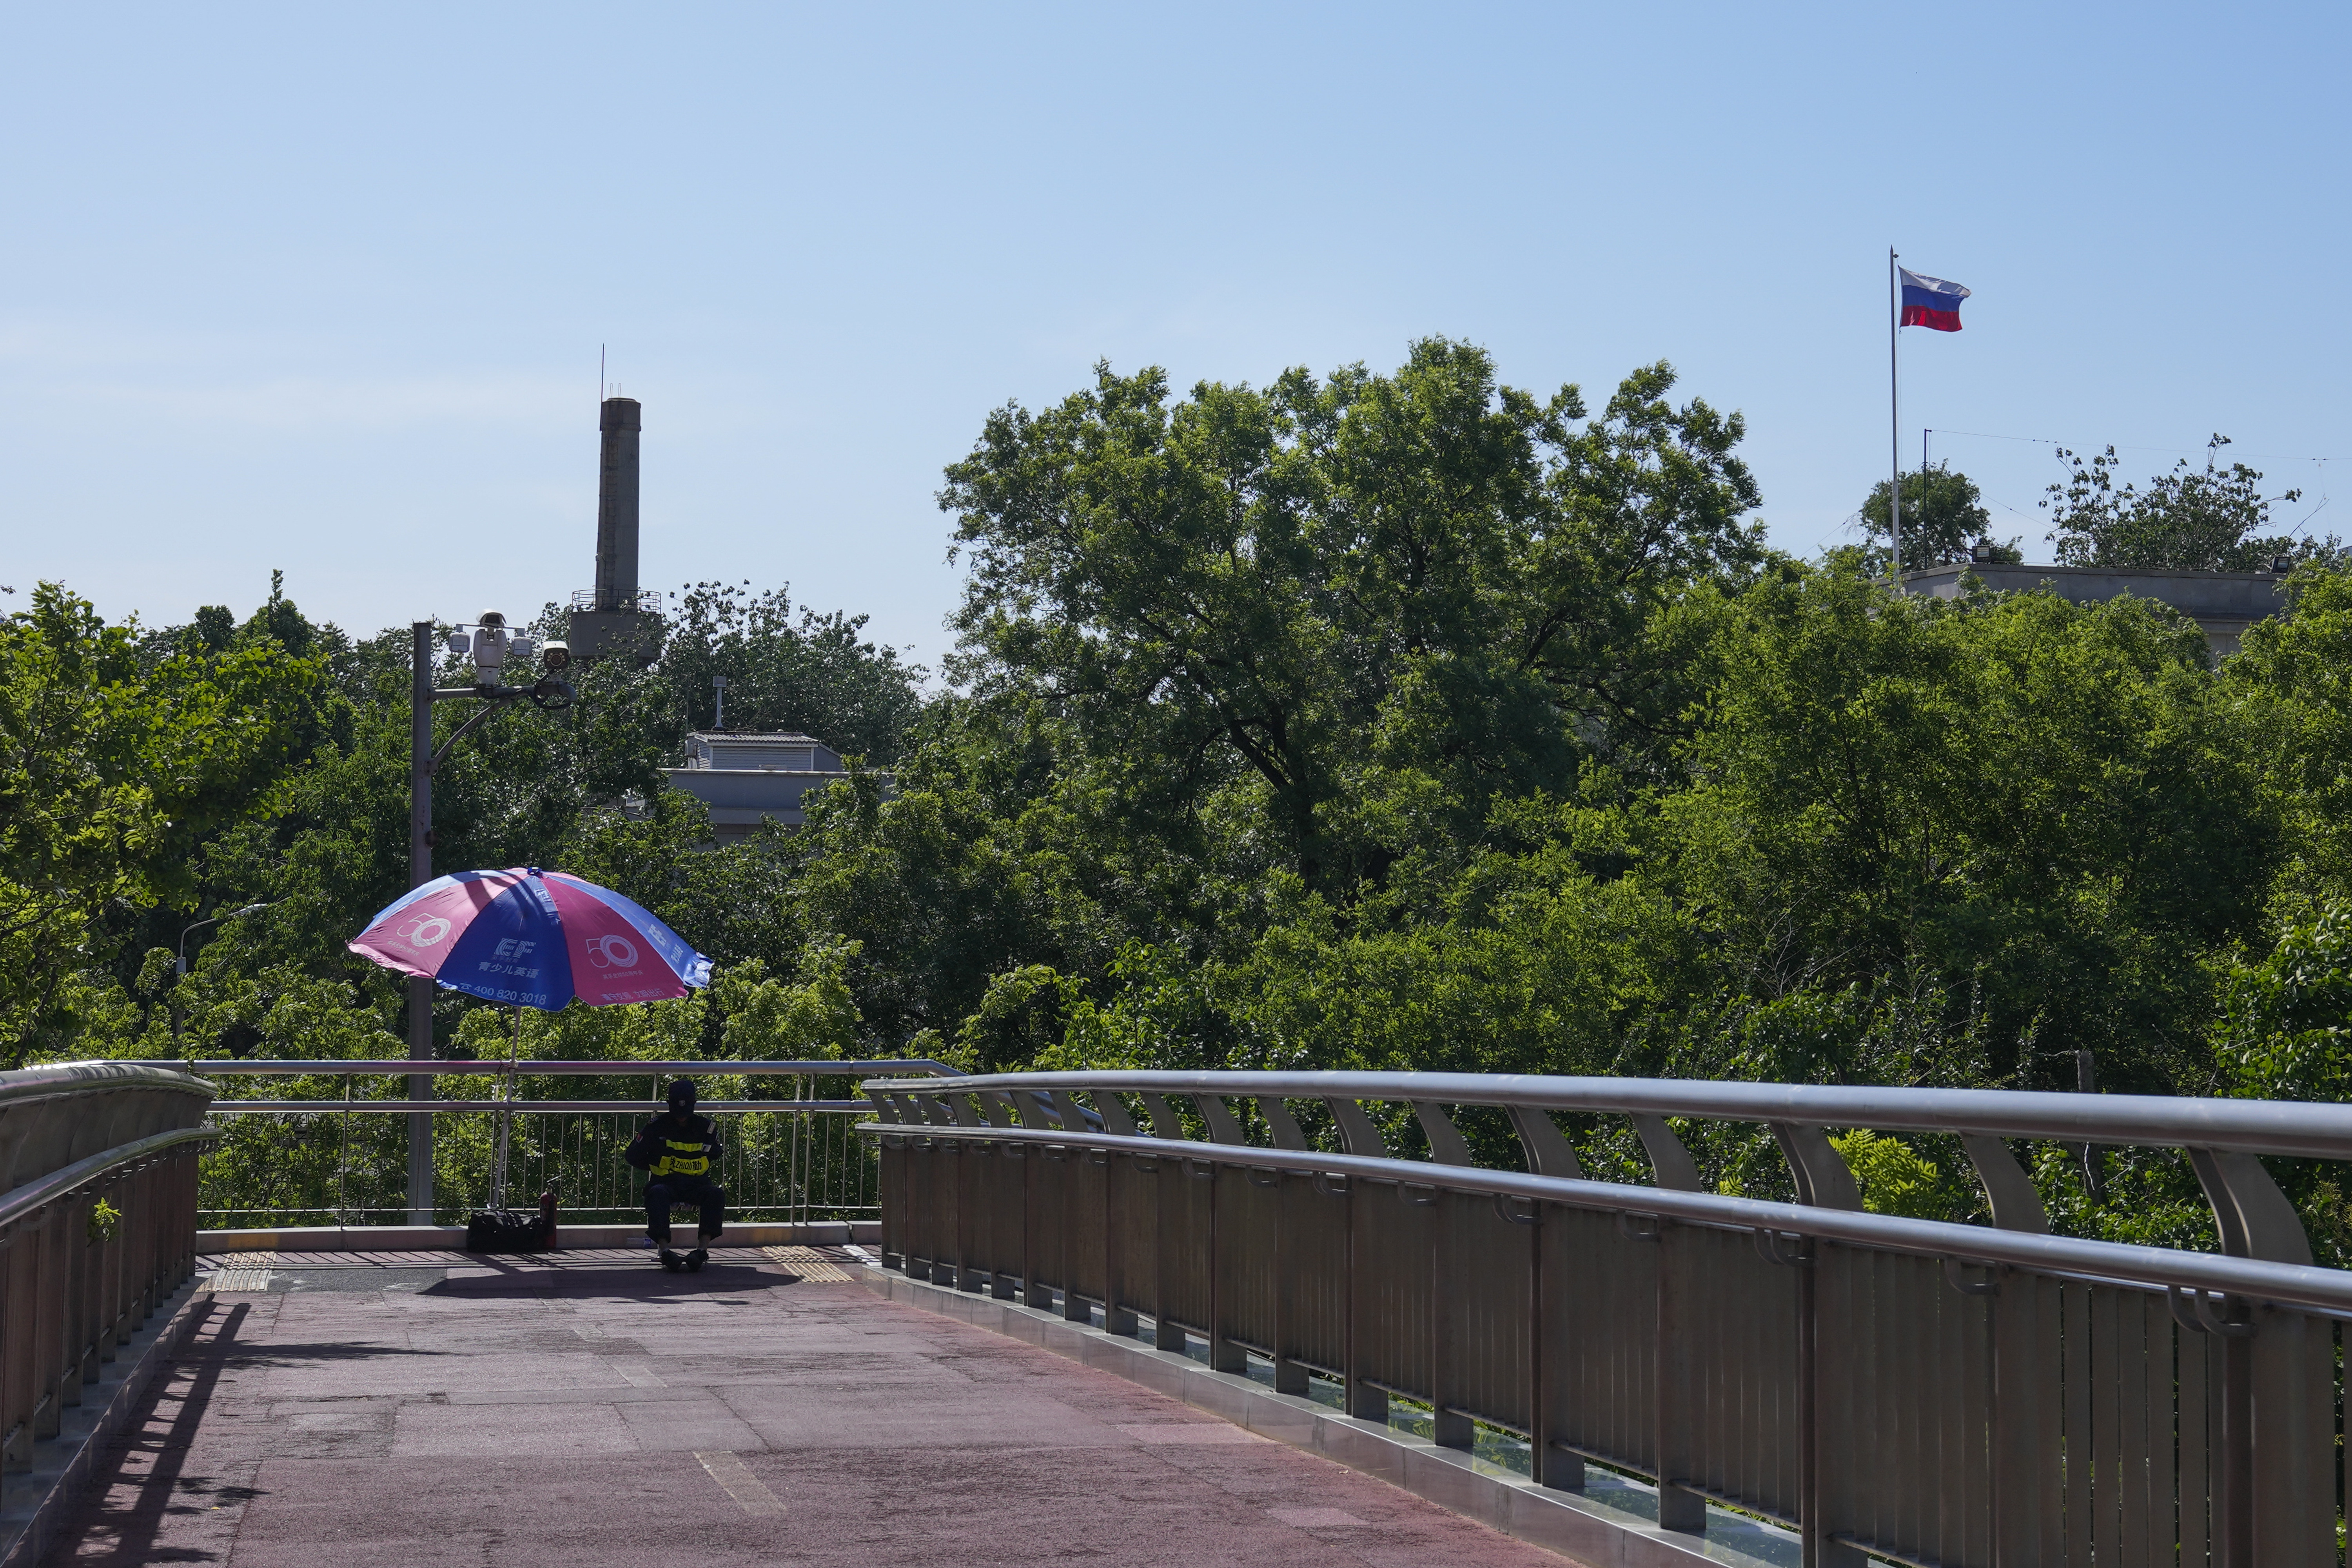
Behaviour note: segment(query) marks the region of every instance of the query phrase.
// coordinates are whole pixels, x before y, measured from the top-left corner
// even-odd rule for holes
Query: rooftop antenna
[[[605,396],[606,358],[606,345],[600,343],[600,353],[599,402]]]
[[[722,673],[714,675],[713,680],[716,697],[713,730],[724,731],[723,711],[724,697],[728,678]]]

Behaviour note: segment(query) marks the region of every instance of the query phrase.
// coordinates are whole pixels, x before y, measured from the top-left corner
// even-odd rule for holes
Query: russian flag
[[[1960,331],[1959,305],[1972,291],[1958,284],[1914,273],[1908,269],[1899,268],[1901,307],[1899,325],[1920,326],[1942,331]]]

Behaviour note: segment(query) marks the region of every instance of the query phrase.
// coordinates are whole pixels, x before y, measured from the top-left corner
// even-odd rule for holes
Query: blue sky
[[[280,567],[297,601],[356,630],[559,598],[592,578],[597,364],[645,405],[646,583],[739,578],[871,616],[874,634],[936,661],[959,582],[932,494],[994,405],[1046,403],[1085,384],[1094,361],[1166,366],[1177,385],[1399,360],[1412,337],[1439,332],[1486,345],[1514,384],[1605,391],[1633,365],[1671,360],[1686,393],[1744,413],[1772,539],[1808,555],[1831,542],[1887,462],[1885,254],[1974,289],[1962,334],[1904,333],[1906,463],[1926,426],[2041,560],[2039,495],[2059,468],[2040,438],[2121,447],[2140,473],[2224,430],[2309,512],[2352,455],[2346,431],[2346,12],[2331,7],[1177,6],[418,5],[15,8],[1,58],[0,583],[59,578],[113,615],[171,622],[209,601],[249,607]],[[2312,526],[2352,534],[2352,479]]]

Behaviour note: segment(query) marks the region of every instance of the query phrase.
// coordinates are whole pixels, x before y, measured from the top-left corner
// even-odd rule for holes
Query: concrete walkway
[[[700,1276],[667,1276],[643,1252],[575,1252],[492,1265],[461,1255],[304,1255],[225,1278],[191,1341],[101,1468],[100,1481],[49,1563],[209,1563],[252,1568],[373,1564],[661,1565],[1045,1563],[1558,1568],[1564,1562],[1351,1470],[1234,1427],[1104,1372],[869,1293],[817,1252],[722,1250]]]

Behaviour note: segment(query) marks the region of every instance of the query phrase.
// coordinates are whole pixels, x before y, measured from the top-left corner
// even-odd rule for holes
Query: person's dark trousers
[[[723,1226],[726,1193],[704,1175],[668,1174],[652,1179],[645,1190],[649,1235],[666,1244],[670,1238],[669,1211],[673,1203],[698,1203],[700,1209],[699,1236],[706,1240],[719,1236]]]

